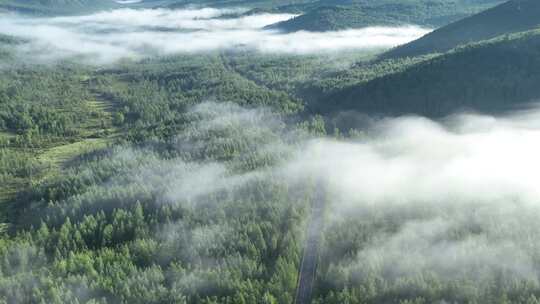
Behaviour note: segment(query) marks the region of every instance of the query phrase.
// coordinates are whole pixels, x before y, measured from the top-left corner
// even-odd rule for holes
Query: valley
[[[540,7],[535,0],[380,0],[256,0],[162,0],[156,1],[0,0],[0,303],[54,303],[313,304],[540,303],[539,225],[538,156],[540,78]]]

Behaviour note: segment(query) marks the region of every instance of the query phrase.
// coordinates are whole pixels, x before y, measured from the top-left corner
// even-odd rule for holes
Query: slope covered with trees
[[[493,38],[500,35],[530,30],[538,27],[540,23],[538,16],[540,13],[540,2],[535,0],[512,0],[498,6],[475,15],[456,22],[436,30],[417,40],[405,45],[396,48],[386,53],[383,57],[395,57],[414,56],[447,51],[460,45]]]
[[[364,82],[360,79],[351,81],[342,88],[333,86],[324,98],[313,104],[307,106],[321,113],[351,109],[369,113],[402,114],[411,113],[432,116],[443,116],[461,110],[473,110],[493,112],[499,110],[508,109],[517,104],[533,101],[540,96],[540,91],[537,84],[540,79],[537,72],[540,67],[540,31],[535,30],[501,37],[456,49],[443,55],[433,57],[419,58],[420,62],[400,68],[386,75]]]

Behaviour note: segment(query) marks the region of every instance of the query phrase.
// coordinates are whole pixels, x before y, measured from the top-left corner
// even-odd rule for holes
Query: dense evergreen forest
[[[457,43],[414,56],[394,56],[380,47],[312,53],[261,51],[237,47],[197,52],[150,53],[105,63],[89,63],[87,55],[59,57],[49,61],[24,56],[33,50],[29,38],[0,33],[0,303],[232,303],[294,304],[307,240],[306,232],[318,204],[324,221],[312,298],[315,304],[397,303],[402,304],[452,303],[540,303],[540,257],[538,253],[538,207],[519,194],[464,196],[470,201],[461,201],[462,192],[431,195],[431,188],[439,189],[435,182],[426,189],[399,185],[399,191],[378,196],[378,188],[391,186],[408,157],[429,165],[456,153],[457,147],[430,155],[424,147],[451,142],[467,133],[427,119],[445,117],[464,109],[494,114],[539,98],[540,36],[536,23],[515,16],[492,35],[463,38],[466,44]],[[209,20],[209,24],[273,13],[294,13],[300,16],[268,27],[289,32],[308,30],[323,32],[375,25],[395,26],[412,23],[428,26],[441,26],[501,2],[482,0],[426,1],[258,1],[239,1],[153,1],[131,4],[134,10],[145,7],[178,8],[193,4],[220,7],[246,7]],[[0,9],[43,15],[73,15],[122,6],[108,1],[0,1]],[[483,13],[444,27],[430,35],[492,23]],[[339,192],[341,182],[350,182],[347,169],[364,177],[350,192]],[[428,118],[401,118],[388,127],[387,121],[402,114],[422,115]],[[374,172],[371,163],[390,163],[386,172]],[[423,170],[411,170],[410,180],[422,182]],[[529,5],[531,0],[513,0],[502,6]],[[353,168],[346,161],[357,156],[361,166]],[[144,19],[164,34],[175,31],[162,28]],[[368,202],[357,193],[369,193],[373,202]],[[381,175],[388,176],[391,182],[378,184]],[[136,40],[145,28],[129,36]],[[482,149],[493,140],[479,141]],[[128,33],[125,25],[114,30]],[[524,185],[512,180],[516,190]],[[478,192],[492,194],[493,187]],[[529,134],[527,127],[516,134]],[[189,29],[198,35],[206,31]],[[507,123],[503,133],[512,131]],[[426,131],[411,134],[410,129]]]
[[[269,166],[281,159],[286,151],[271,153],[263,150],[265,145],[278,146],[283,128],[271,114],[244,112],[233,106],[209,104],[190,109],[192,105],[199,104],[210,94],[219,94],[239,104],[271,104],[285,113],[299,110],[299,104],[282,93],[276,93],[225,71],[219,56],[202,57],[199,67],[189,58],[172,59],[95,74],[79,67],[60,67],[12,71],[2,77],[2,205],[5,222],[4,232],[14,236],[2,239],[1,298],[10,303],[49,303],[86,302],[91,299],[101,302],[152,303],[253,303],[260,300],[290,302],[294,292],[302,225],[309,192],[292,201],[289,186],[256,178],[238,189],[228,182],[227,176],[242,178],[251,171]],[[222,188],[194,190],[192,171],[200,172],[199,182]],[[197,77],[205,77],[205,85],[199,87]],[[182,180],[186,183],[183,191],[176,188]],[[244,119],[243,115],[253,115],[253,121]],[[182,70],[195,77],[189,80]],[[229,119],[224,125],[218,119]],[[192,149],[184,149],[188,141]],[[186,197],[182,191],[193,192]]]

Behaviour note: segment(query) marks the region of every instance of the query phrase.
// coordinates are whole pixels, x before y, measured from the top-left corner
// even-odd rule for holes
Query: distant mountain
[[[389,51],[383,57],[390,58],[394,57],[416,56],[431,53],[447,51],[460,45],[493,38],[500,35],[514,33],[529,30],[536,28],[540,25],[540,0],[512,0],[478,14],[454,23],[436,30],[417,40]]]
[[[498,0],[457,0],[453,1],[433,0],[428,1],[424,0],[398,1],[394,0],[367,1],[340,0],[318,1],[308,3],[287,5],[279,8],[285,11],[306,13],[296,18],[271,25],[267,28],[279,30],[284,32],[307,31],[322,32],[378,25],[383,26],[406,24],[413,24],[434,27],[445,25],[500,3]]]
[[[273,9],[284,6],[293,5],[306,5],[315,2],[315,0],[169,0],[169,3],[162,5],[171,8],[181,8],[197,6],[224,7],[233,7],[256,8]],[[333,1],[331,0],[324,0],[327,1]],[[153,0],[156,1],[161,1],[159,0]]]
[[[364,27],[376,25],[395,25],[401,23],[391,17],[378,15],[372,15],[358,7],[342,7],[334,6],[332,7],[319,7],[307,13],[292,19],[281,22],[268,26],[267,29],[271,29],[280,30],[286,32],[294,32],[304,30],[316,32],[334,31],[339,30]]]
[[[367,113],[402,114],[411,113],[435,117],[445,115],[461,109],[469,109],[486,112],[493,112],[526,102],[537,101],[540,97],[540,38],[540,29],[502,36],[486,41],[462,47],[439,56],[413,64],[405,68],[378,78],[356,84],[350,83],[345,87],[331,92],[314,104],[308,106],[315,112],[326,113],[347,110],[354,110]],[[392,65],[392,60],[386,64]]]

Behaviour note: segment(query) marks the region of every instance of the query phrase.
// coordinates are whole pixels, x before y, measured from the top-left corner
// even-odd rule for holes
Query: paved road
[[[318,186],[314,198],[311,219],[308,228],[306,241],[299,273],[298,283],[295,300],[295,304],[310,304],[312,299],[313,287],[317,269],[319,255],[321,235],[323,229],[324,195],[322,186]]]

